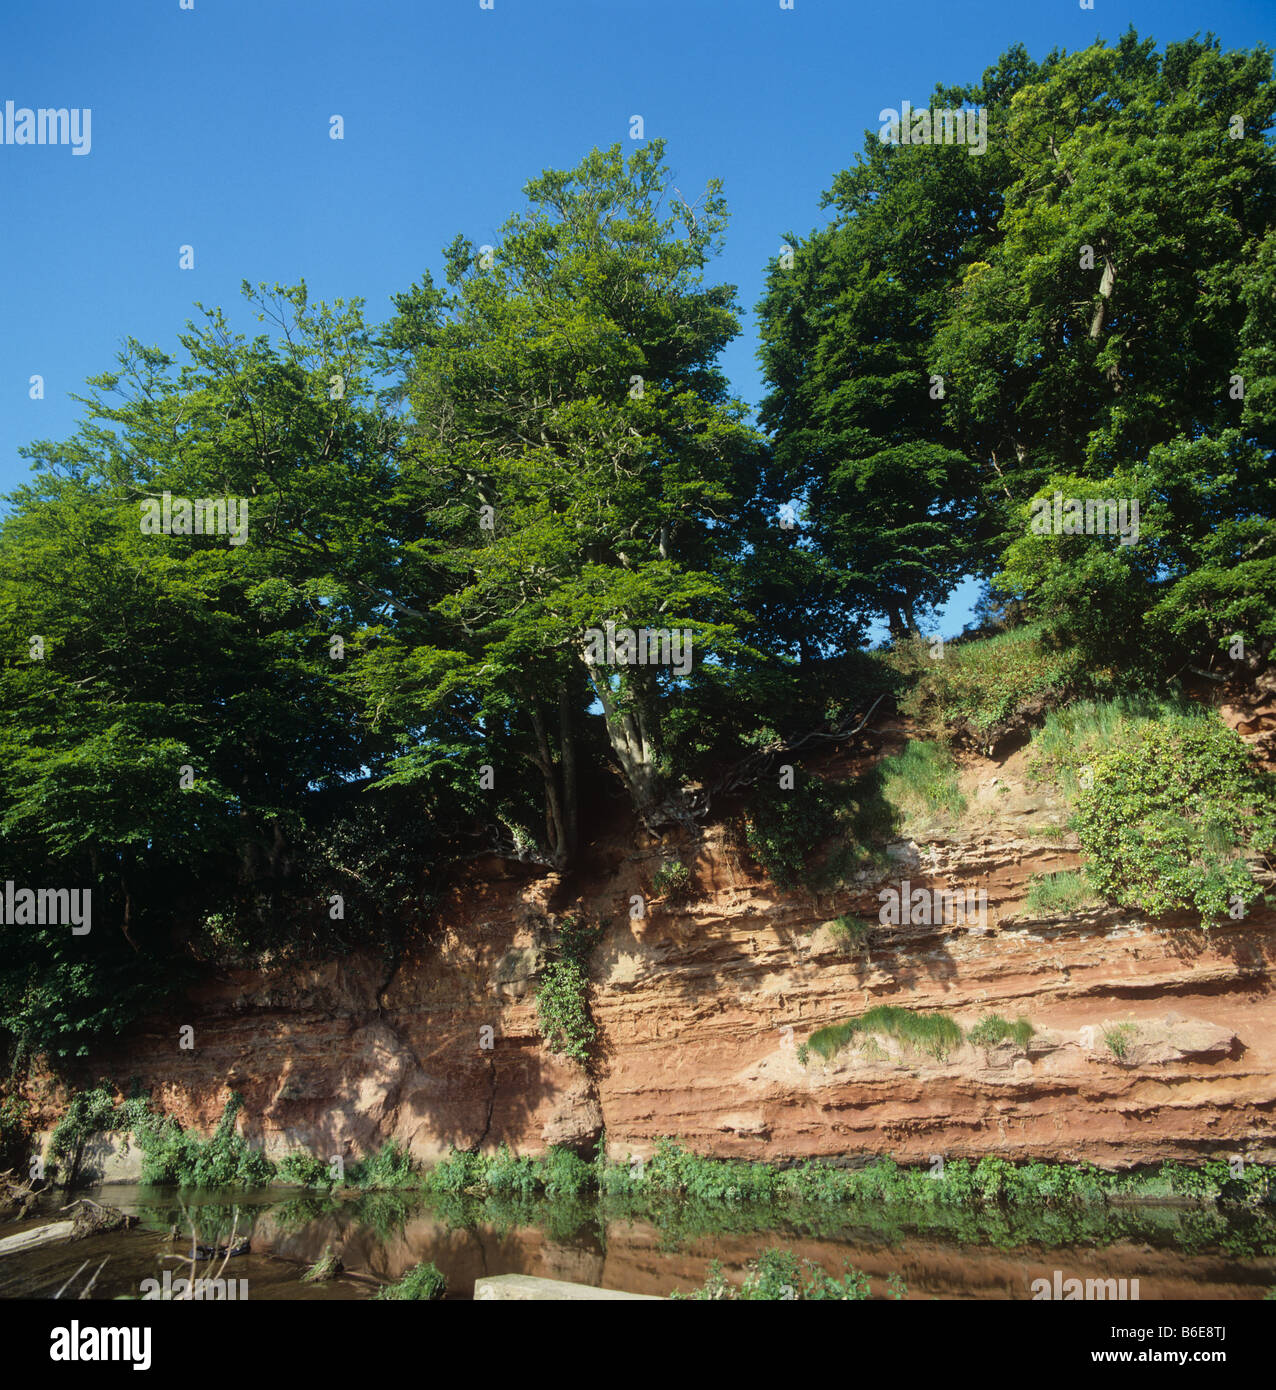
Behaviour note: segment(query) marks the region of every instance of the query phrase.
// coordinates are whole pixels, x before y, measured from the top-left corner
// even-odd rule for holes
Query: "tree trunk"
[[[577,766],[575,736],[570,699],[567,682],[559,688],[559,713],[563,817],[566,855],[569,860],[574,859],[579,844]]]
[[[592,661],[586,649],[584,659],[591,684],[602,706],[607,733],[639,815],[647,825],[653,823],[662,794],[661,780],[657,769],[658,715],[655,705],[652,675],[642,668],[622,670],[619,690],[613,690],[610,681],[611,667]]]
[[[1110,257],[1104,254],[1103,259],[1103,270],[1099,287],[1099,302],[1096,307],[1090,325],[1089,336],[1093,341],[1099,338],[1105,319],[1115,281],[1116,273],[1114,265]]]
[[[531,702],[529,706],[531,720],[536,740],[537,753],[533,760],[542,774],[545,792],[546,814],[546,828],[550,851],[556,866],[565,863],[567,854],[567,838],[555,766],[549,747],[544,723],[535,703]]]

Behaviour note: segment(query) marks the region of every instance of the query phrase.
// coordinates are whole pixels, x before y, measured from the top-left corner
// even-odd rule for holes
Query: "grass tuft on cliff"
[[[817,1030],[808,1038],[806,1046],[827,1061],[858,1037],[876,1035],[888,1036],[940,1060],[963,1041],[962,1029],[948,1015],[938,1012],[920,1013],[890,1005],[880,1005],[853,1019]]]
[[[1037,875],[1030,881],[1024,904],[1028,911],[1045,916],[1061,915],[1100,905],[1103,901],[1102,896],[1093,891],[1083,871],[1068,870],[1046,875]]]
[[[1026,1018],[1020,1017],[1013,1023],[998,1014],[991,1014],[980,1020],[967,1034],[967,1039],[972,1045],[984,1047],[995,1046],[1005,1041],[1012,1041],[1020,1048],[1026,1048],[1036,1030]]]
[[[854,952],[866,945],[876,925],[854,915],[842,914],[829,924],[829,932],[837,946],[844,952]]]
[[[906,823],[940,818],[951,824],[963,814],[967,803],[958,786],[958,768],[951,751],[939,743],[909,741],[899,753],[883,760],[880,765],[883,797],[901,813]]]
[[[1041,624],[1026,624],[994,636],[943,644],[941,658],[935,660],[931,643],[922,637],[894,645],[889,661],[913,682],[899,703],[901,712],[914,719],[920,728],[943,737],[964,727],[980,737],[1013,719],[1019,711],[1031,705],[1039,708],[1042,701],[1056,701],[1077,683],[1079,668],[1078,654],[1071,649],[1045,644]]]

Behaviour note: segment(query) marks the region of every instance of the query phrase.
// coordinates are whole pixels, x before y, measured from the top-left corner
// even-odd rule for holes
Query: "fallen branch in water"
[[[127,1229],[137,1224],[138,1218],[113,1207],[95,1202],[87,1198],[81,1198],[63,1207],[61,1211],[70,1211],[80,1207],[73,1219],[73,1239],[82,1239],[92,1235]]]
[[[102,1260],[97,1269],[77,1296],[81,1300],[87,1299],[110,1256],[108,1255]],[[60,1299],[65,1291],[88,1265],[89,1261],[85,1260],[74,1273],[58,1290],[53,1296],[54,1300]]]
[[[70,1220],[50,1223],[0,1239],[0,1256],[16,1253],[58,1241],[70,1239],[76,1223]]]

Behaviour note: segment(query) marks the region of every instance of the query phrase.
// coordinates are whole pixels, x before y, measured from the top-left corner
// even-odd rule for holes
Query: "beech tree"
[[[875,130],[852,168],[837,175],[822,204],[835,210],[831,224],[803,238],[785,235],[794,255],[772,262],[759,312],[762,359],[770,389],[760,419],[771,430],[776,467],[790,495],[804,498],[807,533],[833,571],[823,588],[828,605],[841,600],[866,617],[884,617],[893,636],[915,630],[925,610],[943,601],[964,574],[977,567],[979,470],[944,415],[950,386],[932,363],[934,335],[947,310],[954,277],[994,241],[1007,167],[1007,153],[991,139],[985,155],[975,155],[963,146],[885,144]],[[989,106],[991,128],[1018,88],[1036,69],[1017,47],[973,89],[937,88],[936,101],[951,107],[968,101]]]
[[[1273,362],[1271,344],[1276,161],[1270,136],[1276,99],[1269,48],[1227,53],[1209,36],[1157,48],[1133,33],[1034,64],[1014,47],[975,85],[936,89],[937,104],[987,109],[988,150],[980,156],[959,145],[883,143],[874,131],[854,167],[837,176],[826,198],[835,220],[797,245],[792,267],[773,262],[760,314],[770,392],[764,408],[778,467],[807,502],[808,535],[828,569],[825,590],[887,620],[893,635],[913,628],[917,609],[944,601],[964,572],[991,578],[1097,660],[1132,630],[1161,664],[1213,656],[1238,633],[1260,643],[1270,634],[1272,535]],[[1030,501],[1067,484],[1074,495],[1141,498],[1150,510],[1138,553],[1028,533]]]
[[[353,845],[324,859],[324,841],[394,746],[366,730],[345,668],[359,656],[359,635],[379,621],[394,572],[392,443],[398,426],[372,398],[371,344],[358,305],[313,306],[301,286],[248,295],[277,333],[243,338],[216,309],[182,335],[182,358],[129,341],[115,369],[91,380],[80,427],[68,440],[31,445],[34,477],[12,495],[0,545],[0,879],[91,891],[93,928],[74,939],[63,924],[3,925],[0,1020],[25,1042],[78,1050],[86,1033],[114,1024],[173,981],[172,943],[187,939],[198,954],[217,941],[298,941],[338,931],[325,911],[328,893],[358,893]],[[234,498],[248,509],[244,544],[221,534],[145,533],[143,503],[166,492],[176,499]],[[411,834],[421,844],[430,815],[418,807]],[[333,638],[351,647],[334,660]]]
[[[507,221],[494,247],[480,249],[460,238],[449,249],[446,291],[427,278],[399,299],[389,341],[412,354],[406,380],[411,416],[409,485],[428,495],[443,489],[469,517],[468,529],[452,536],[447,562],[461,581],[437,608],[452,624],[454,640],[446,651],[404,631],[401,656],[420,700],[431,707],[467,692],[489,721],[497,708],[524,725],[523,755],[543,777],[552,856],[564,860],[573,850],[577,824],[576,739],[586,709],[597,700],[613,756],[640,817],[653,826],[679,814],[662,742],[662,707],[681,678],[664,665],[610,663],[589,637],[607,628],[691,632],[696,661],[731,650],[739,617],[725,582],[727,563],[740,547],[740,528],[730,524],[752,492],[756,442],[714,361],[738,328],[731,285],[705,285],[702,275],[725,227],[725,204],[716,181],[692,204],[676,191],[658,140],[623,158],[618,146],[591,154],[573,171],[549,171],[526,186],[528,209]],[[404,672],[386,670],[385,681],[401,684]]]

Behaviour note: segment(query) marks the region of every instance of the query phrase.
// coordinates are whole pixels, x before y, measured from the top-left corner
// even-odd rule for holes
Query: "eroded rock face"
[[[1271,911],[1206,932],[1101,909],[1036,919],[1024,908],[1029,877],[1075,866],[1078,859],[1055,806],[987,764],[964,775],[970,810],[960,834],[929,826],[891,847],[887,879],[920,887],[982,889],[989,908],[982,924],[875,926],[860,946],[843,946],[828,924],[841,912],[878,922],[878,881],[833,894],[778,893],[717,829],[686,854],[696,885],[690,901],[629,920],[630,896],[645,893],[668,846],[610,846],[604,875],[568,886],[557,875],[476,867],[453,891],[434,943],[390,969],[373,958],[227,974],[93,1060],[91,1076],[138,1077],[182,1123],[210,1132],[231,1088],[244,1093],[243,1132],[275,1157],[300,1145],[321,1156],[356,1157],[393,1136],[426,1161],[457,1148],[541,1150],[553,1143],[588,1149],[604,1129],[611,1153],[645,1155],[660,1136],[674,1136],[702,1153],[779,1161],[813,1156],[855,1162],[886,1153],[902,1161],[984,1156],[1092,1161],[1110,1166],[1226,1155],[1276,1162],[1276,1040],[1271,993],[1276,917]],[[545,1051],[536,1026],[535,979],[555,922],[570,911],[610,922],[593,956],[592,1010],[600,1032],[592,1072]],[[944,1057],[929,1056],[882,1036],[803,1066],[797,1049],[815,1029],[859,1015],[875,1004],[945,1011],[966,1029],[991,1012],[1033,1024],[1028,1045],[962,1046]],[[195,1050],[177,1048],[179,1023],[195,1024]],[[46,1124],[55,1118],[62,1098],[50,1093],[42,1102]]]
[[[1228,725],[1233,728],[1247,745],[1253,755],[1269,769],[1276,769],[1276,666],[1267,666],[1255,673],[1251,680],[1238,689],[1230,689],[1219,705],[1219,714]]]

